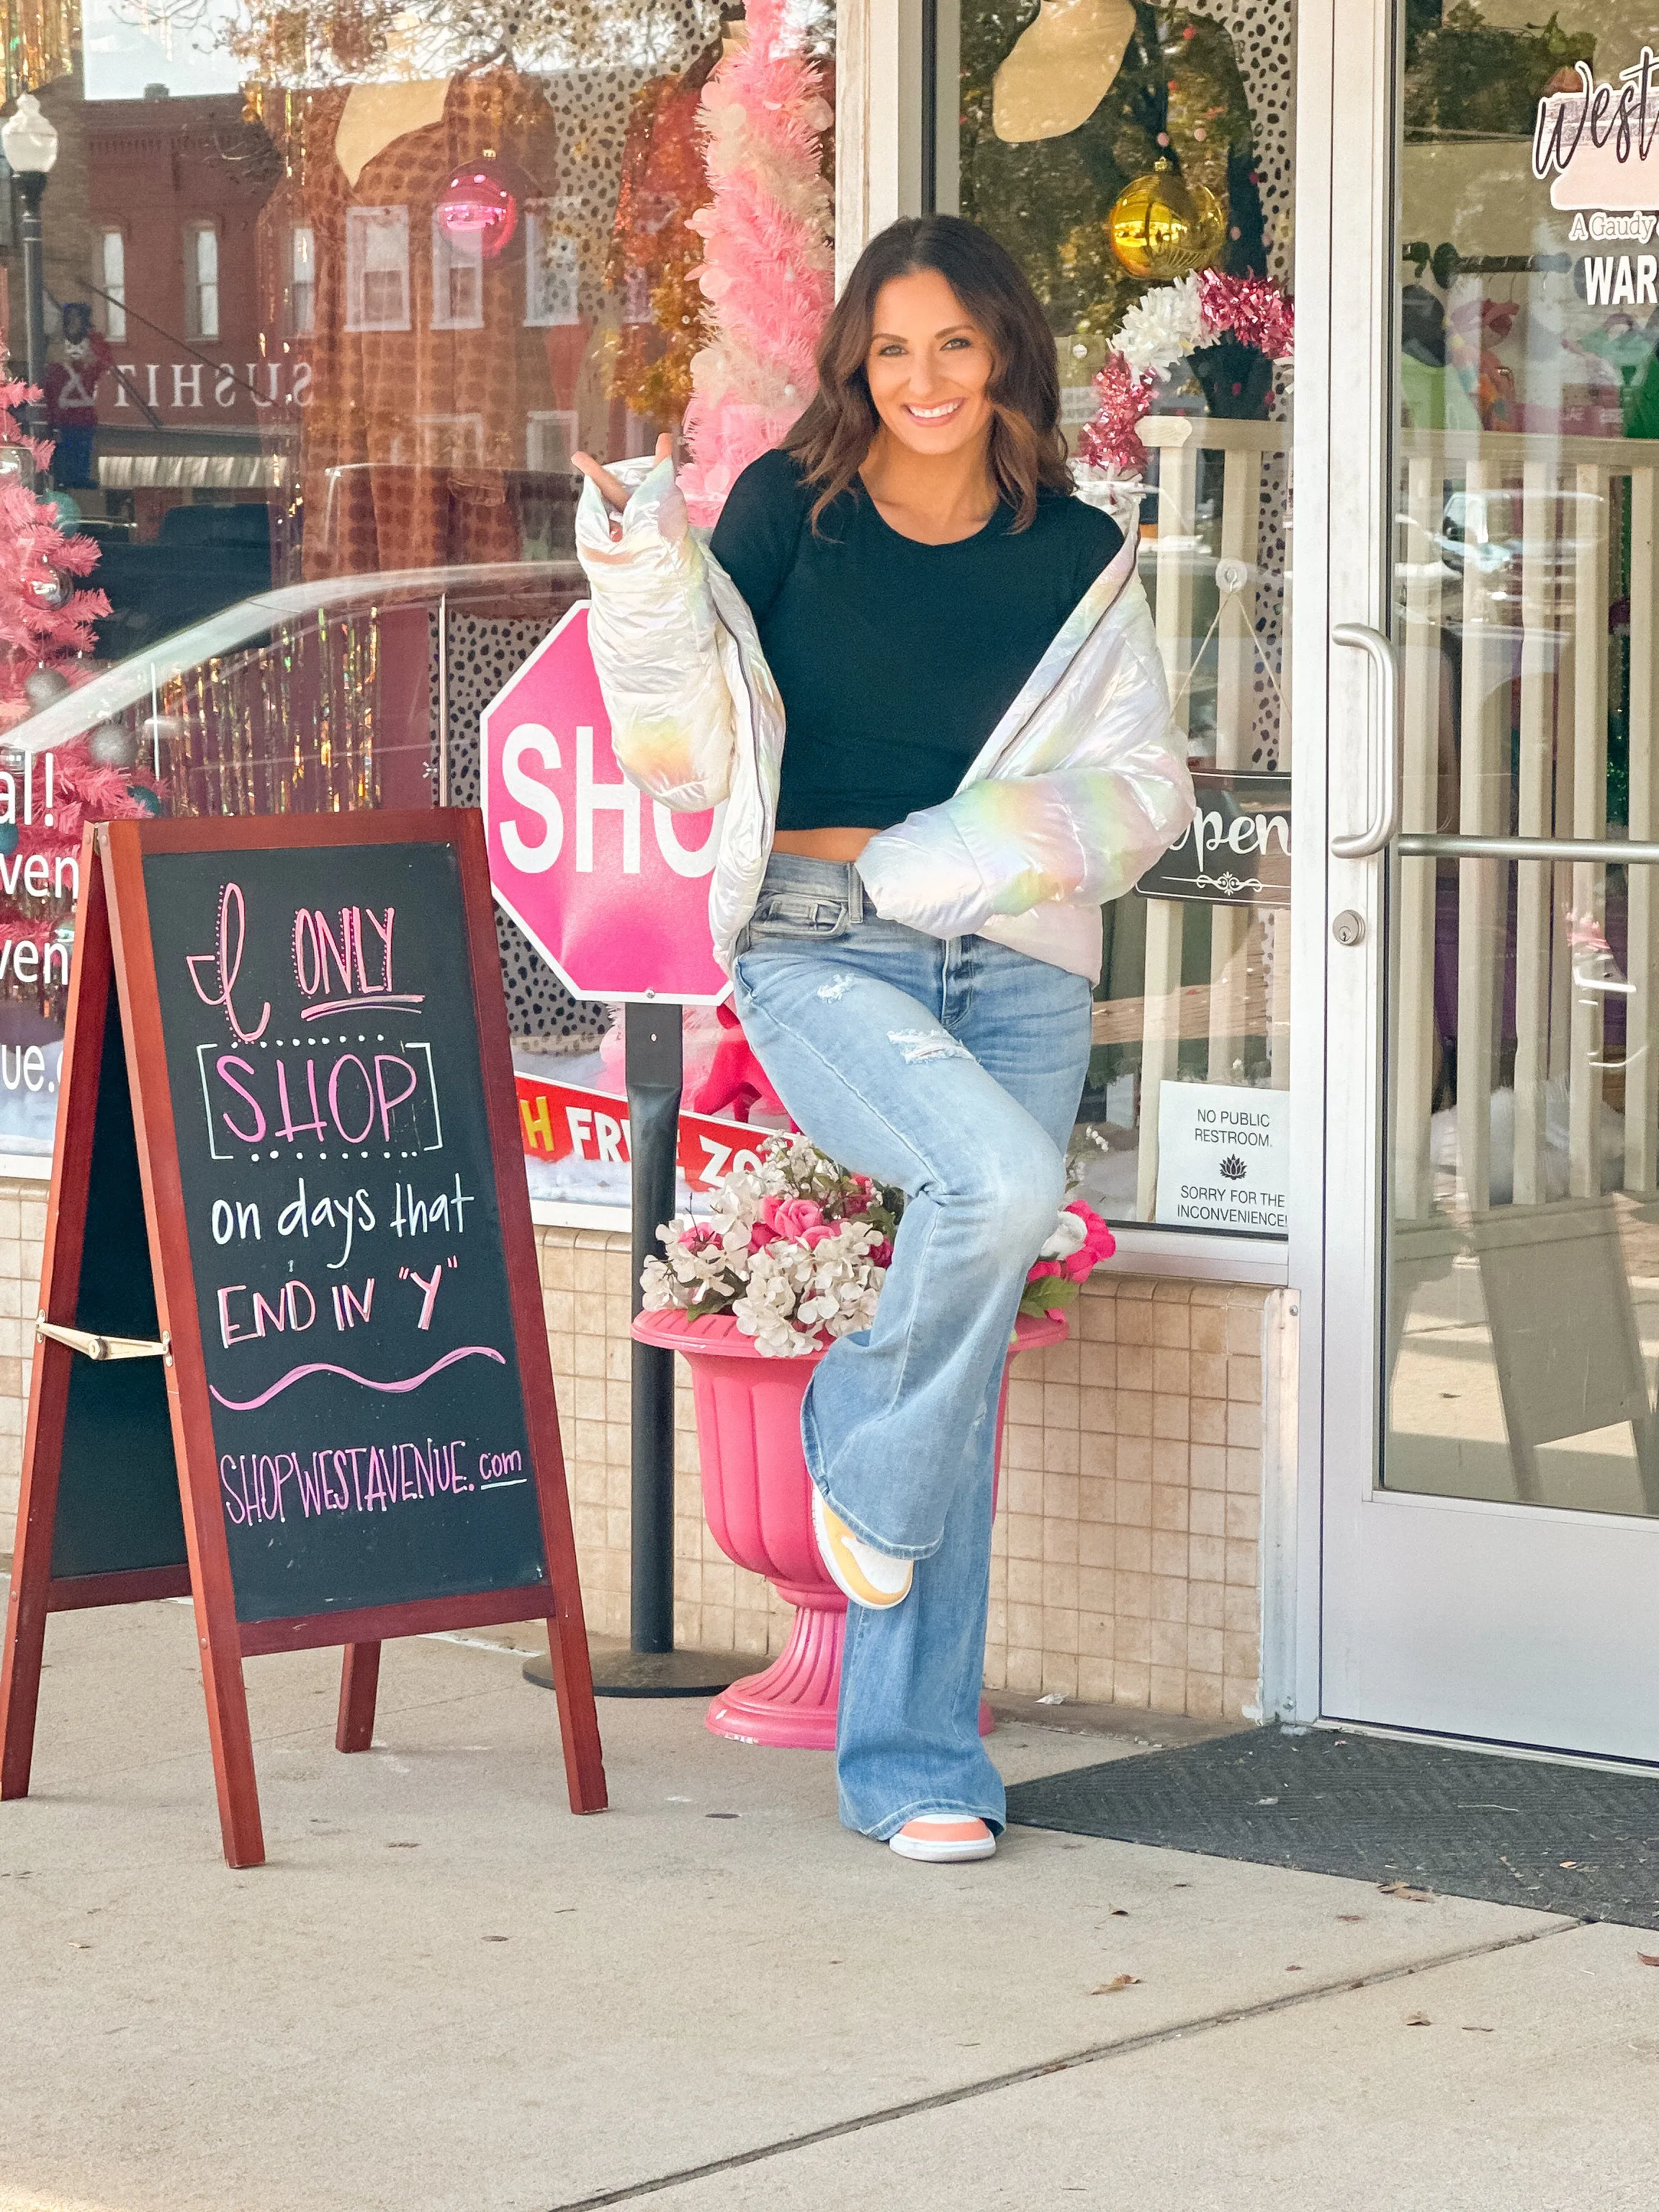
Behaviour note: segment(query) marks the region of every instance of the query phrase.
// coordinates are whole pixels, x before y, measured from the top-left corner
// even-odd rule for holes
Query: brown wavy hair
[[[1070,493],[1073,488],[1060,422],[1060,387],[1054,339],[1030,284],[1007,250],[980,226],[955,216],[938,215],[898,220],[874,237],[863,251],[826,325],[817,349],[817,392],[783,444],[820,492],[811,513],[814,529],[825,509],[854,483],[880,424],[866,374],[878,297],[888,281],[927,270],[941,274],[990,346],[994,364],[988,394],[994,413],[988,450],[990,471],[1000,497],[1015,509],[1014,531],[1025,530],[1036,518],[1039,489]]]

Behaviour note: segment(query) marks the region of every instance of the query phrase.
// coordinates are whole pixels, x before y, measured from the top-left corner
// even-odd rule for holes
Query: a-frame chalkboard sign
[[[440,811],[257,820],[120,822],[89,832],[85,849],[0,1701],[0,1797],[27,1791],[46,1621],[52,1611],[189,1594],[195,1606],[226,1858],[237,1868],[260,1863],[264,1850],[241,1661],[248,1655],[345,1645],[337,1744],[345,1752],[369,1746],[382,1638],[546,1617],[572,1809],[601,1810],[605,1795],[483,841],[476,812]]]

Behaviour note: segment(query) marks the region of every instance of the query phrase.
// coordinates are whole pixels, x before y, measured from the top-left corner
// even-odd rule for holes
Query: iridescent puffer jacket
[[[880,917],[942,938],[978,933],[1097,981],[1102,960],[1101,903],[1123,894],[1186,828],[1194,807],[1131,536],[1065,623],[951,798],[872,836],[855,865]],[[585,485],[576,520],[577,550],[592,586],[588,638],[611,722],[615,755],[630,781],[673,811],[698,811],[726,802],[709,900],[714,951],[723,966],[757,900],[774,833],[785,726],[783,707],[745,603],[688,519],[670,463],[634,462],[614,471],[631,486],[619,542],[610,539],[608,512],[592,483]]]

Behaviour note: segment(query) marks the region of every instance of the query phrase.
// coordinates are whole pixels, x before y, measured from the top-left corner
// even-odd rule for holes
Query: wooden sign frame
[[[261,1864],[264,1852],[242,1663],[246,1656],[345,1645],[336,1744],[344,1753],[370,1745],[383,1639],[544,1617],[547,1622],[569,1800],[574,1813],[604,1810],[606,1793],[534,1237],[523,1169],[517,1103],[481,820],[472,809],[434,811],[108,823],[89,830],[82,849],[81,897],[63,1058],[39,1322],[75,1335],[111,983],[117,989],[152,1267],[187,1554],[185,1564],[53,1579],[52,1566],[72,1362],[131,1354],[126,1340],[87,1335],[83,1351],[58,1334],[36,1333],[16,1546],[0,1674],[0,1799],[28,1790],[46,1618],[53,1612],[190,1595],[194,1603],[225,1857],[236,1869]],[[237,1620],[143,872],[146,855],[410,844],[449,845],[459,863],[481,1072],[517,1358],[547,1574],[545,1584],[286,1619]]]

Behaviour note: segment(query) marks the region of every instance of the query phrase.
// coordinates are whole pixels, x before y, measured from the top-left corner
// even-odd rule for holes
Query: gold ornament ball
[[[1225,213],[1217,196],[1205,185],[1187,180],[1163,161],[1154,169],[1132,180],[1111,207],[1106,227],[1113,251],[1121,265],[1137,278],[1172,281],[1209,264],[1222,246],[1225,234]]]

